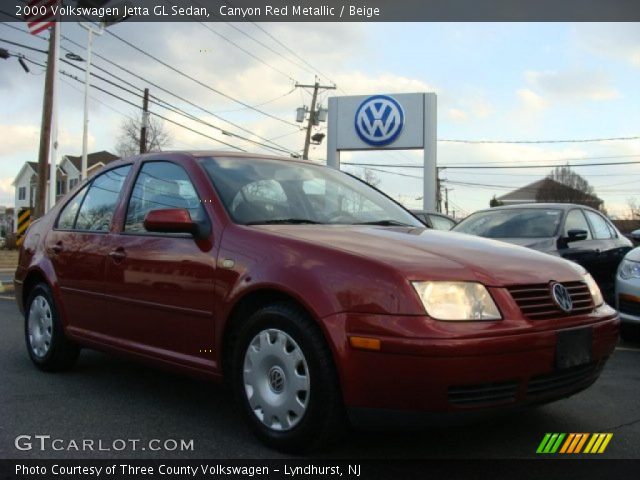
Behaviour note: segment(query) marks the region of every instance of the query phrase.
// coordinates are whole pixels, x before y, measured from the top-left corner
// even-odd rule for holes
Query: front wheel
[[[27,350],[32,361],[39,369],[47,371],[58,371],[70,369],[75,365],[80,351],[79,347],[68,340],[64,333],[60,318],[50,289],[48,285],[42,283],[35,286],[30,293],[25,310],[25,337]]]
[[[270,447],[287,452],[302,452],[324,447],[336,438],[344,426],[343,409],[337,376],[331,354],[317,325],[304,311],[292,304],[282,303],[262,308],[250,317],[239,333],[233,360],[233,381],[236,397],[252,429],[261,440]]]

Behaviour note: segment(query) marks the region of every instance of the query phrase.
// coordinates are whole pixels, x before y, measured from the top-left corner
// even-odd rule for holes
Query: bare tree
[[[571,169],[569,165],[557,167],[546,177],[588,195],[594,195],[594,190],[587,180]]]
[[[141,119],[133,117],[129,117],[122,122],[120,129],[120,134],[115,148],[117,152],[122,158],[137,154],[140,152],[140,134],[142,123]],[[163,121],[153,116],[149,116],[149,124],[147,130],[147,146],[146,151],[150,152],[162,150],[171,144],[171,139],[169,134],[166,130]]]
[[[574,171],[568,165],[556,167],[546,178],[544,183],[538,191],[536,197],[537,202],[575,203],[590,206],[590,207],[603,210],[603,202],[595,194],[593,187],[589,184],[587,180]]]
[[[635,198],[629,198],[628,201],[629,214],[628,217],[631,220],[640,220],[640,206],[637,202]]]
[[[375,172],[367,168],[365,168],[363,174],[357,175],[360,178],[365,182],[370,185],[374,187],[376,187],[380,184],[381,180],[380,179],[375,173]]]

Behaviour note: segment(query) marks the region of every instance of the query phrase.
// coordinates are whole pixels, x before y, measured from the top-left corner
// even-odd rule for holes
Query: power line
[[[190,75],[167,63],[155,56],[116,34],[106,28],[105,32],[131,48],[150,58],[181,76],[188,79],[201,86],[227,99],[243,106],[260,114],[286,124],[296,126],[295,124],[286,120],[271,114],[260,109],[252,106],[243,101],[210,86]]]
[[[628,158],[635,158],[640,157],[640,154],[628,154],[626,155],[593,156],[573,157],[568,158],[548,159],[539,159],[533,160],[529,159],[528,162],[545,162],[566,161],[597,160],[609,159]],[[482,161],[483,165],[486,164],[512,164],[513,162],[511,159],[506,161]],[[466,166],[470,164],[466,163],[457,163],[449,163],[446,165],[455,166]]]
[[[285,147],[278,144],[257,134],[206,109],[195,103],[190,101],[179,95],[139,75],[94,51],[93,55],[110,64],[130,75],[196,108],[244,132],[254,136],[259,139],[274,145],[274,147],[268,147],[269,149],[295,155],[295,153]],[[229,135],[255,143],[255,141],[247,139],[237,134],[228,131],[219,127],[214,127]],[[81,45],[65,36],[61,35],[63,39],[79,48],[83,48]],[[92,66],[102,71],[106,70],[92,63]],[[151,95],[152,98],[162,102],[157,96]],[[197,118],[187,112],[180,110],[187,115]],[[70,49],[63,47],[64,50],[73,53]],[[116,78],[120,78],[111,73],[109,73]],[[143,90],[139,87],[133,87],[138,89]]]
[[[309,66],[315,72],[319,75],[323,77],[335,85],[335,82],[330,78],[319,70],[289,47],[261,26],[255,22],[251,22],[254,26],[260,30],[270,38],[282,47],[287,51],[305,64]]]
[[[595,138],[587,139],[565,139],[543,140],[476,140],[454,139],[437,139],[441,142],[473,144],[543,144],[566,143],[587,143],[611,141],[617,141],[640,140],[640,136],[628,136],[624,137]]]
[[[592,163],[572,164],[558,164],[536,165],[511,165],[489,166],[484,165],[462,166],[457,166],[441,165],[437,168],[444,169],[463,169],[467,170],[474,169],[524,169],[547,168],[561,167],[565,166],[572,167],[614,166],[617,165],[623,165],[640,164],[640,161],[629,161],[625,162]],[[368,163],[342,162],[342,164],[347,165],[370,167],[399,168],[408,168],[423,169],[424,165],[408,164],[382,164]]]
[[[280,74],[284,76],[293,82],[297,81],[292,76],[279,69],[263,59],[247,50],[232,40],[228,38],[216,31],[211,28],[210,26],[203,22],[198,22],[209,31],[232,45],[246,54]]]
[[[192,132],[232,148],[239,151],[245,151],[244,149],[215,138],[191,128],[180,123],[158,114],[158,113],[150,111],[149,113],[159,118],[182,128],[192,131]],[[138,109],[140,106],[115,94],[96,85],[89,83],[90,87],[100,91]],[[59,70],[61,74],[70,78],[80,83],[85,83],[73,75],[63,70]],[[26,60],[33,64],[44,68],[45,65],[25,57]]]
[[[275,146],[267,145],[263,147],[282,153],[285,153],[296,157],[298,154],[285,147],[278,144],[218,115],[182,97],[139,75],[94,51],[93,55],[110,64],[130,75],[196,108],[248,134]],[[265,145],[260,143],[229,131],[230,130],[207,124],[229,135],[259,145]],[[92,63],[94,67],[133,87],[141,90],[141,88],[123,80],[112,73]],[[188,118],[202,123],[203,121],[183,110],[174,107],[178,112],[182,112]],[[84,48],[83,46],[68,37],[61,35],[64,40],[80,48]],[[28,33],[16,27],[7,24],[3,22],[4,25],[17,30],[28,35]],[[67,48],[62,47],[66,52],[75,53]],[[253,106],[244,104],[246,107],[255,110]],[[43,37],[35,36],[41,40],[46,41]],[[151,95],[158,100],[163,101],[156,96]],[[292,123],[291,126],[298,126]]]
[[[213,16],[217,18],[228,26],[232,28],[259,45],[264,48],[282,58],[296,67],[304,70],[309,73],[314,74],[314,72],[305,68],[304,66],[297,63],[286,57],[266,44],[238,27],[227,21],[219,15],[213,12]],[[192,0],[193,3],[199,6],[204,7],[201,3],[196,0]],[[234,6],[232,2],[227,2],[227,5]],[[224,37],[223,38],[228,41],[234,44],[234,46],[238,46],[237,45]],[[219,33],[215,32],[217,35],[221,35]],[[199,22],[205,25],[207,25],[202,22]],[[237,47],[243,50],[244,51],[241,47]]]
[[[165,101],[158,99],[160,101],[151,100],[151,102],[159,106],[191,120],[205,125],[215,129],[226,135],[240,139],[268,149],[274,150],[285,153],[289,153],[288,150],[279,149],[263,143],[255,141],[255,140],[234,134],[190,114],[183,112],[178,108]],[[91,71],[90,75],[98,79],[124,91],[136,97],[139,97],[139,92],[132,91]],[[61,59],[61,61],[85,73],[85,69],[65,59]],[[230,146],[232,146],[224,142],[220,142]],[[141,89],[135,87],[140,91]],[[178,125],[182,125],[175,122]]]

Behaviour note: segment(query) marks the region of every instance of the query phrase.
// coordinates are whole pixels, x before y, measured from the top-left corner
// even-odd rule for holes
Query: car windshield
[[[529,208],[531,209],[519,208],[521,209],[504,209],[484,211],[472,214],[452,229],[457,232],[466,233],[491,238],[543,238],[555,236],[562,218],[562,210],[555,209]]]
[[[227,210],[235,222],[243,224],[273,224],[277,223],[300,224],[374,224],[386,226],[401,226],[424,227],[411,214],[382,194],[364,183],[340,171],[325,167],[293,161],[274,160],[257,158],[223,157],[215,158],[205,157],[201,161]]]

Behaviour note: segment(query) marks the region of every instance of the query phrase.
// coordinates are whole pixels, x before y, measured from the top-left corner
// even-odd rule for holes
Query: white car
[[[632,337],[639,338],[638,332],[640,329],[640,246],[628,252],[620,264],[617,272],[616,281],[616,306],[620,313],[620,317],[623,325],[622,334],[623,338],[628,339]]]

